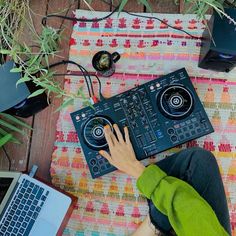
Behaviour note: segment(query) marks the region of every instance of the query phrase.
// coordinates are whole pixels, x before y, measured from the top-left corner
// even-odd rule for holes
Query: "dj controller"
[[[83,150],[90,171],[93,179],[116,170],[106,159],[99,155],[98,150],[108,150],[108,146],[105,138],[103,129],[105,125],[109,125],[113,131],[112,125],[116,123],[122,131],[124,126],[128,127],[131,141],[138,160],[141,160],[191,140],[210,133],[214,131],[200,100],[185,69],[183,68],[174,72],[146,83],[93,105],[93,107],[87,107],[71,113],[71,116]]]

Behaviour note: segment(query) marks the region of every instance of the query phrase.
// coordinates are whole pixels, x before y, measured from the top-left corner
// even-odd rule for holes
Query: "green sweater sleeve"
[[[137,186],[140,191],[146,198],[151,199],[153,203],[159,211],[168,216],[169,221],[177,235],[182,236],[223,236],[228,235],[219,222],[213,210],[207,202],[196,192],[192,186],[181,180],[174,177],[169,176],[158,167],[155,165],[149,165],[143,172],[137,181]]]

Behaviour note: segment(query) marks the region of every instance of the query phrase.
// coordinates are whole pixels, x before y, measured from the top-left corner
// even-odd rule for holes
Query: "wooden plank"
[[[104,2],[100,0],[93,0],[91,4],[90,3],[91,9],[90,7],[89,9],[88,4],[86,4],[86,0],[80,0],[80,4],[79,7],[80,9],[89,10],[94,9],[96,11],[110,11],[110,6]]]
[[[184,13],[184,9],[185,5],[184,0],[179,0],[179,13],[183,14]]]
[[[180,8],[180,13],[185,14],[183,13],[187,13],[187,12],[191,7],[194,3],[185,3],[184,0],[182,0],[180,3],[180,7],[179,10]]]
[[[56,108],[61,104],[61,100],[51,97],[52,104],[46,109],[35,116],[34,129],[32,140],[30,156],[29,163],[29,169],[34,164],[38,165],[39,169],[37,173],[37,177],[43,178],[45,180],[50,181],[50,176],[49,172],[54,143],[55,139],[56,125],[59,113],[55,113]],[[63,21],[63,29],[62,40],[60,46],[60,52],[58,53],[59,57],[55,57],[50,63],[54,62],[68,59],[69,47],[69,41],[72,29],[72,21],[63,20],[58,18],[52,18],[46,22],[48,25],[55,28],[59,28],[62,22]],[[68,7],[71,7],[67,15],[70,16],[72,15],[72,11],[77,7],[77,2],[69,0],[62,1],[58,1],[48,0],[48,14],[52,13],[56,13],[60,12],[60,16],[67,12]],[[66,73],[66,65],[64,66],[59,66],[55,69],[59,73]],[[62,76],[54,78],[58,81],[63,85],[64,78]]]
[[[136,0],[129,0],[126,5],[125,4],[124,10],[131,12],[142,12],[144,11],[144,7],[143,4],[138,4],[138,1]],[[117,0],[112,1],[115,3],[112,3],[116,6],[120,4],[118,3],[121,1]]]
[[[154,0],[150,0],[150,5],[153,11],[153,12],[160,13],[179,13],[179,6],[176,4],[175,4],[174,0],[157,0],[159,1]]]
[[[191,9],[191,5],[192,6],[197,3],[194,2],[190,3],[185,3],[184,0],[180,0],[180,6],[179,10],[180,8],[180,13],[189,13],[193,14],[193,12],[189,12],[189,9]],[[206,13],[207,14],[211,14],[213,13],[213,9],[211,8],[210,7]]]
[[[19,144],[10,143],[5,146],[7,152],[12,162],[12,170],[23,171],[27,169],[28,158],[29,154],[30,143],[31,137],[30,139],[31,132],[30,130],[26,131],[28,135],[24,137],[20,135],[16,134],[17,138],[22,141],[22,144],[18,145]],[[31,32],[28,27],[28,25],[24,25],[23,31],[21,35],[20,36],[20,40],[23,44],[24,41],[27,45],[32,45],[32,34],[28,33]],[[8,169],[8,162],[5,155],[1,149],[0,151],[0,169]],[[33,5],[37,4],[37,6],[36,10],[38,7],[42,13],[43,8],[45,12],[46,9],[46,5],[45,4],[41,4],[40,9],[38,6],[39,5],[38,1],[34,0],[35,1],[30,1],[32,6]],[[38,25],[41,24],[41,20],[39,20],[39,16],[37,15],[36,14],[34,23],[36,28],[38,28]],[[31,118],[23,119],[27,124],[32,125],[33,117],[29,117]],[[25,17],[29,17],[28,15]]]

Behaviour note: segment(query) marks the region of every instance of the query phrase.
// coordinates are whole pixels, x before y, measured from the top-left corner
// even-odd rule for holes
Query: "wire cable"
[[[103,17],[99,18],[88,19],[82,18],[71,17],[59,15],[54,14],[50,14],[42,18],[42,23],[45,27],[47,18],[54,17],[62,18],[65,19],[73,21],[84,22],[98,22],[106,19],[113,15],[119,8],[120,5],[116,6],[113,7],[115,7],[113,11],[107,15]],[[121,11],[129,15],[137,17],[149,19],[153,19],[157,20],[162,23],[171,28],[175,30],[180,31],[186,34],[192,38],[195,39],[200,39],[200,37],[195,36],[188,32],[184,30],[171,25],[161,19],[157,17],[151,16],[145,16],[140,14],[132,13],[131,13],[127,11],[123,10]],[[103,0],[102,1],[110,5],[111,4]]]
[[[102,87],[101,82],[98,76],[96,75],[92,75],[94,76],[95,76],[95,77],[97,80],[99,84],[99,92],[100,100],[104,100],[105,99],[102,93]]]
[[[80,69],[82,71],[83,75],[87,75],[84,77],[88,76],[88,77],[90,84],[91,91],[93,96],[94,96],[94,91],[91,78],[90,74],[88,72],[82,65],[78,64],[77,65]]]
[[[2,146],[3,151],[8,161],[8,169],[10,172],[12,164],[11,159],[4,146]]]
[[[102,93],[102,88],[101,81],[97,75],[95,74],[90,74],[91,77],[95,77],[97,79],[99,86],[99,94],[100,100],[104,100],[105,99]],[[59,73],[61,74],[53,74],[56,76],[64,76],[68,75],[75,76],[81,76],[77,73],[61,73],[63,74]]]
[[[84,77],[88,91],[90,99],[94,94],[94,92],[91,79],[90,75],[86,69],[84,67],[77,63],[73,61],[69,60],[63,60],[61,61],[56,63],[50,64],[48,68],[52,68],[62,64],[64,65],[70,63],[68,64],[73,64],[79,67],[79,68],[82,73],[82,74]],[[87,78],[88,75],[88,80]],[[88,81],[89,79],[89,83]],[[89,85],[90,83],[90,87]]]
[[[150,19],[154,19],[159,21],[160,22],[173,29],[176,30],[180,31],[188,35],[192,38],[195,39],[200,39],[200,38],[193,35],[182,29],[176,27],[169,24],[157,17],[152,16],[148,16],[140,15],[135,13],[131,13],[127,11],[122,11],[126,13],[127,13],[127,14],[132,16],[145,18]]]
[[[87,19],[81,18],[71,17],[65,16],[54,14],[50,14],[46,16],[45,15],[42,19],[42,23],[45,27],[46,26],[46,22],[47,18],[54,17],[65,19],[73,21],[88,22],[98,22],[106,19],[113,15],[118,9],[119,7],[118,5],[112,12],[105,16],[100,18],[94,19],[96,18],[91,19]]]
[[[171,28],[182,32],[186,34],[195,39],[199,39],[199,37],[197,37],[191,34],[184,30],[171,25],[161,19],[157,17],[151,16],[146,16],[134,13],[131,13],[125,10],[123,10],[121,11],[129,15],[137,17],[145,18],[149,19],[153,19],[157,20],[162,23]],[[101,1],[107,4],[111,7],[111,6],[116,8],[117,7],[110,2],[109,4],[107,1],[103,0]]]

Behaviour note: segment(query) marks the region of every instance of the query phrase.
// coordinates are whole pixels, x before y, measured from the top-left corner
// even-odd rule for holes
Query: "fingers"
[[[129,144],[130,143],[129,132],[127,127],[124,127],[125,138],[125,142]]]
[[[113,126],[115,130],[116,134],[118,138],[119,142],[124,143],[123,135],[121,133],[119,128],[117,124],[114,124]]]
[[[130,141],[128,129],[127,127],[124,128],[125,136],[125,141],[122,134],[117,124],[114,124],[113,126],[115,131],[118,138],[118,140],[117,139],[116,137],[111,130],[110,126],[108,125],[107,124],[104,128],[105,139],[106,138],[109,148],[114,146],[118,144],[118,141],[119,141],[121,143],[127,142],[125,143],[130,143]]]
[[[106,140],[108,144],[109,148],[114,146],[114,142],[111,136],[112,133],[109,125],[105,125],[107,126],[104,126],[104,132]]]
[[[111,163],[112,161],[112,159],[108,152],[104,151],[105,150],[100,150],[99,153],[101,155],[105,158]]]
[[[118,142],[118,141],[116,137],[113,133],[109,125],[106,125],[104,128],[105,137],[107,140],[107,138],[111,140],[112,143],[111,146],[113,145],[113,146],[119,143]],[[108,144],[109,146],[109,143]]]

